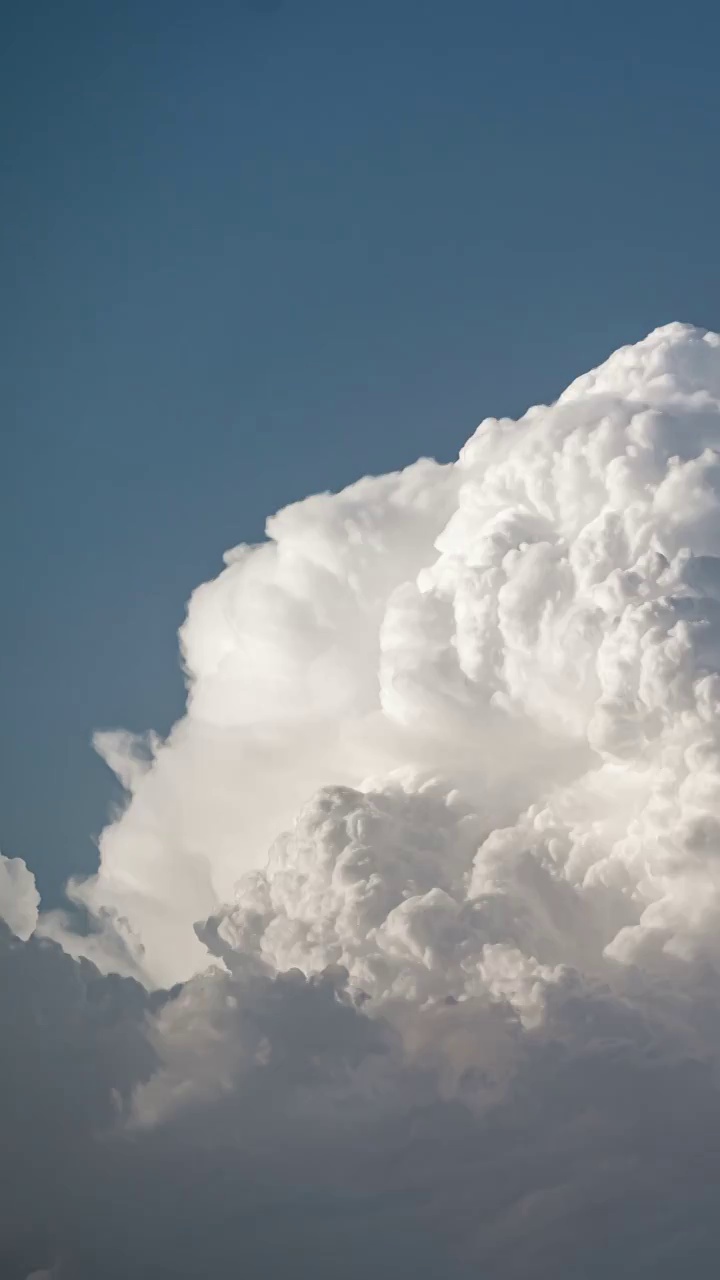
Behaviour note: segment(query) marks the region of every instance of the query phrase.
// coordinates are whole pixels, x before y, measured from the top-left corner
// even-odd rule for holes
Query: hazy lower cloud
[[[222,574],[193,594],[181,638],[189,705],[167,741],[103,732],[96,744],[127,789],[127,808],[102,834],[98,875],[68,885],[69,912],[39,913],[33,878],[21,862],[0,860],[2,1079],[0,1274],[10,1280],[239,1276],[522,1278],[707,1275],[716,1273],[720,1171],[720,337],[675,323],[658,330],[573,383],[553,406],[532,408],[520,421],[486,419],[451,466],[428,461],[287,507],[268,522],[266,543],[229,551]]]

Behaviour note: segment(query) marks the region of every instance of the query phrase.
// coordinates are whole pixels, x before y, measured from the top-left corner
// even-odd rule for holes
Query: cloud
[[[2,1101],[2,1142],[0,1146],[0,1182],[4,1188],[0,1209],[0,1275],[21,1277],[50,1263],[55,1245],[72,1231],[71,1216],[76,1213],[75,1196],[93,1176],[91,1155],[122,1122],[123,1112],[130,1109],[134,1088],[155,1069],[156,1060],[142,1023],[153,1002],[140,985],[114,975],[103,976],[87,961],[76,962],[53,943],[34,937],[23,943],[0,923],[0,1022],[3,1049],[0,1059],[0,1097]]]
[[[26,940],[33,933],[37,923],[40,898],[36,888],[34,877],[20,858],[9,859],[0,854],[0,920],[4,921],[16,936]]]
[[[635,971],[613,991],[570,972],[546,985],[543,1018],[524,1023],[501,998],[435,1002],[422,1009],[408,999],[378,1015],[352,992],[339,968],[307,978],[296,970],[280,975],[213,972],[193,978],[172,996],[150,997],[137,983],[101,975],[45,942],[14,943],[3,998],[3,1022],[13,1029],[12,1079],[3,1078],[4,1117],[2,1275],[23,1277],[40,1262],[70,1280],[123,1276],[296,1275],[300,1263],[312,1275],[360,1277],[390,1267],[400,1276],[472,1275],[545,1276],[566,1268],[589,1277],[608,1273],[672,1276],[680,1264],[713,1250],[720,1149],[713,1136],[718,1122],[718,1003],[715,977],[686,974],[681,984],[648,983]]]
[[[718,1203],[720,816],[720,337],[670,324],[573,383],[554,405],[532,407],[520,421],[486,419],[450,467],[429,461],[296,504],[269,520],[267,542],[228,553],[223,573],[194,593],[180,638],[188,682],[188,711],[166,741],[105,732],[96,743],[128,792],[126,809],[102,834],[98,875],[69,885],[70,912],[38,915],[34,881],[21,863],[0,862],[0,914],[24,943],[5,931],[0,1011],[12,1042],[4,1174],[14,1186],[1,1228],[7,1275],[49,1269],[53,1277],[272,1274],[359,1277],[368,1274],[524,1277],[676,1274],[679,1265],[710,1272]]]

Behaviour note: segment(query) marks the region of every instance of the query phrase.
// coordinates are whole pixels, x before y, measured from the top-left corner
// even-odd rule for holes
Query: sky
[[[0,1274],[3,1280],[198,1280],[203,1277],[436,1280],[716,1276],[720,1198],[720,328],[718,313],[718,13],[708,5],[435,4],[394,0],[353,6],[285,0],[49,5],[7,6],[0,70],[4,236],[2,246],[3,639],[0,786]]]
[[[580,371],[671,318],[712,327],[717,322],[719,173],[714,163],[719,95],[714,53],[720,28],[715,6],[638,5],[423,3],[417,0],[344,6],[321,0],[244,3],[45,3],[6,6],[2,58],[3,350],[3,525],[2,849],[32,863],[45,894],[57,898],[69,871],[90,871],[98,859],[94,841],[119,793],[89,743],[98,728],[167,731],[185,702],[175,636],[191,589],[217,571],[225,548],[263,537],[265,517],[289,501],[408,463],[424,453],[450,461],[481,417],[551,400]]]

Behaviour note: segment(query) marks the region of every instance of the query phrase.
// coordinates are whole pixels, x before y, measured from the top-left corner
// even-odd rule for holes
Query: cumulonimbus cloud
[[[680,1261],[712,1249],[720,1093],[720,337],[676,323],[619,352],[571,385],[553,406],[531,408],[521,420],[484,420],[456,462],[423,461],[389,477],[366,478],[339,494],[313,496],[268,521],[268,541],[235,549],[217,579],[195,592],[180,636],[188,681],[188,710],[166,741],[99,734],[97,745],[127,788],[124,812],[102,833],[98,875],[71,884],[70,902],[83,907],[91,929],[77,932],[71,914],[42,913],[26,943],[6,942],[31,973],[39,962],[112,1003],[111,1025],[124,1047],[119,1079],[97,1068],[101,1098],[77,1127],[76,1175],[103,1229],[88,1226],[67,1198],[66,1157],[58,1158],[54,1211],[44,1221],[48,1257],[15,1248],[26,1275],[34,1267],[81,1278],[102,1266],[103,1274],[205,1275],[209,1266],[243,1271],[242,1249],[229,1222],[232,1196],[244,1196],[260,1227],[245,1259],[248,1272],[290,1274],[293,1239],[313,1254],[313,1275],[364,1274],[372,1267],[401,1273],[544,1277],[559,1265],[583,1274],[670,1274]],[[0,912],[12,930],[26,939],[35,925],[38,900],[26,869],[0,862]],[[140,1186],[147,1200],[135,1246],[109,1224],[100,1191],[137,1211]],[[57,1017],[80,1020],[88,1062],[100,1051],[87,997],[62,999]],[[181,1208],[195,1213],[206,1251],[166,1221]],[[18,1054],[40,1052],[42,1038],[19,1039]]]

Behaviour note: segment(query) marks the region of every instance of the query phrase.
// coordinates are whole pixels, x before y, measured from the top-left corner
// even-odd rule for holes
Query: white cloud
[[[70,891],[99,920],[89,953],[102,965],[140,974],[151,984],[182,980],[208,963],[193,926],[210,916],[239,922],[259,894],[267,897],[263,937],[254,940],[270,965],[290,961],[309,972],[343,955],[353,978],[383,989],[361,966],[384,965],[388,990],[409,979],[410,954],[432,975],[433,957],[421,963],[414,926],[447,933],[456,911],[455,959],[462,940],[468,990],[474,990],[483,942],[503,942],[488,920],[502,900],[510,941],[540,963],[597,963],[602,952],[627,960],[649,945],[694,954],[713,950],[718,882],[713,858],[699,853],[702,840],[712,845],[718,786],[716,712],[720,691],[720,347],[714,335],[671,324],[574,383],[554,406],[532,408],[520,422],[485,420],[451,468],[428,462],[299,503],[268,521],[269,542],[233,552],[221,577],[196,591],[181,635],[189,682],[188,713],[165,744],[104,735],[99,745],[131,792],[127,811],[103,833],[99,874]],[[307,817],[345,787],[361,794],[348,818]],[[374,829],[362,872],[364,839],[339,830],[353,821]],[[47,917],[41,928],[78,951],[61,922]],[[534,917],[567,916],[568,937]],[[426,982],[432,990],[453,967],[444,962]],[[468,815],[454,833],[453,806]],[[284,836],[308,802],[295,836]],[[579,956],[578,932],[593,939]]]
[[[555,405],[480,426],[453,467],[427,462],[294,505],[270,520],[264,545],[232,551],[220,576],[194,593],[181,638],[189,685],[188,711],[166,742],[104,733],[97,744],[128,790],[128,808],[102,835],[99,874],[69,887],[93,926],[81,937],[60,913],[42,915],[35,939],[6,951],[23,993],[59,983],[51,1020],[34,1020],[13,988],[12,1003],[30,1152],[51,1149],[53,1213],[43,1217],[19,1189],[16,1215],[49,1240],[43,1256],[19,1252],[24,1274],[53,1262],[60,1278],[136,1273],[193,1276],[235,1268],[289,1275],[298,1248],[319,1276],[368,1274],[544,1276],[560,1272],[670,1275],[712,1239],[720,1155],[709,1138],[718,1116],[720,869],[720,337],[671,324],[575,381]],[[67,1157],[56,1158],[61,1110],[33,1117],[31,1100],[49,1046],[60,1071],[78,1072],[69,1046],[77,1043],[94,1102],[72,1091],[75,1172],[91,1207],[82,1219],[66,1196]],[[23,866],[0,862],[0,914],[25,938],[36,923],[35,885]],[[143,1224],[131,1241],[106,1208],[118,1201]],[[241,1202],[256,1225],[247,1254],[232,1215]],[[104,1035],[120,1056],[109,1070]]]
[[[26,940],[34,931],[37,921],[40,898],[36,888],[34,877],[20,858],[9,859],[0,854],[0,920],[4,920],[16,936]]]

